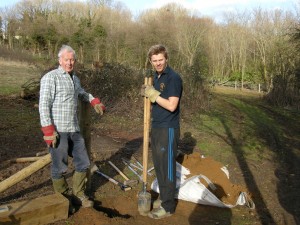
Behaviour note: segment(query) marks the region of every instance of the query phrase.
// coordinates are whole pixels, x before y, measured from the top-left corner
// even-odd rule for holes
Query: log
[[[8,208],[5,212],[0,213],[0,224],[13,225],[17,224],[20,225],[48,224],[53,223],[60,220],[67,219],[68,217],[68,213],[69,201],[63,195],[56,193],[58,194],[54,194],[28,200],[5,204],[7,205],[0,206],[0,208]]]
[[[49,154],[45,155],[47,156],[40,157],[42,158],[38,160],[27,167],[23,169],[18,172],[0,183],[0,193],[4,191],[15,184],[21,181],[29,176],[42,168],[51,162],[51,155]]]
[[[42,156],[48,154],[49,152],[49,151],[47,148],[46,150],[36,153],[37,158],[38,156]]]
[[[30,162],[34,162],[42,158],[43,157],[21,157],[23,158],[18,158],[10,160],[8,160],[9,162],[14,163],[19,163]]]

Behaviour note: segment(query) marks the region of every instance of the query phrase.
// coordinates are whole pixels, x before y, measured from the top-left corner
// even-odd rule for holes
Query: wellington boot
[[[80,195],[82,196],[73,196],[73,203],[76,205],[82,206],[84,208],[92,207],[94,206],[94,202],[91,200],[89,200],[89,197],[85,195]]]
[[[93,201],[89,200],[88,196],[85,195],[86,183],[87,179],[86,174],[86,172],[76,172],[75,170],[73,177],[73,200],[74,204],[79,205],[80,205],[85,208],[88,207],[93,207],[94,203]]]
[[[57,179],[52,179],[53,187],[55,192],[58,193],[67,193],[69,189],[68,185],[64,177],[63,178]]]
[[[57,179],[52,179],[53,186],[56,193],[60,193],[69,200],[69,210],[68,208],[69,214],[71,214],[75,213],[76,210],[72,203],[72,193],[68,186],[68,185],[64,177],[63,178]]]

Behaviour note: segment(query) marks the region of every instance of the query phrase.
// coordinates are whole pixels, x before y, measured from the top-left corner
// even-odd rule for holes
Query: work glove
[[[142,85],[141,91],[141,95],[150,99],[151,102],[154,103],[159,95],[162,94],[159,91],[155,90],[155,88],[151,85]]]
[[[91,104],[94,108],[96,112],[97,113],[101,115],[103,115],[103,111],[104,112],[106,108],[105,107],[100,101],[98,98],[94,98],[91,102]]]
[[[57,140],[58,142],[58,136],[59,138],[57,131],[56,133],[54,126],[52,125],[48,125],[50,126],[42,127],[41,129],[44,135],[43,138],[49,148],[50,147],[56,148]]]

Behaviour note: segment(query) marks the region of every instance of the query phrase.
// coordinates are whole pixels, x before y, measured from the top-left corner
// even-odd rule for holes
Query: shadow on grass
[[[276,224],[274,219],[267,206],[266,201],[263,196],[252,172],[247,162],[244,149],[243,142],[240,136],[240,133],[235,136],[230,126],[226,113],[224,111],[208,115],[219,121],[221,125],[224,129],[225,134],[221,133],[215,128],[208,126],[205,127],[210,130],[212,133],[220,138],[231,147],[232,153],[236,156],[237,162],[243,174],[244,179],[247,187],[250,192],[254,194],[255,198],[254,201],[256,205],[256,211],[262,224]],[[254,125],[253,129],[256,130],[258,138],[262,133],[265,135],[269,135],[270,131],[272,132],[271,136],[274,137],[275,144],[278,142],[278,138],[275,134],[277,130],[273,128],[271,123],[265,123],[265,121],[268,121],[267,118],[261,118],[261,113],[257,112],[254,107],[245,105],[244,103],[231,99],[226,103],[235,108],[241,113],[246,114],[250,119]],[[223,105],[226,100],[222,99]],[[234,119],[239,119],[235,117]]]
[[[252,121],[256,126],[257,132],[257,136],[262,137],[271,150],[277,155],[275,159],[278,164],[275,174],[279,181],[277,182],[278,196],[279,201],[282,207],[293,216],[295,221],[290,221],[286,218],[284,218],[285,222],[289,224],[293,222],[300,225],[300,196],[299,192],[300,188],[300,160],[299,156],[300,142],[300,126],[299,122],[300,118],[299,114],[294,114],[286,112],[281,112],[275,108],[259,105],[256,107],[251,107],[246,104],[241,104],[240,108]]]
[[[292,117],[286,113],[279,113],[279,111],[273,108],[246,100],[230,99],[232,100],[226,100],[228,104],[234,107],[241,113],[247,117],[250,122],[245,125],[250,126],[245,129],[253,129],[253,135],[258,139],[263,141],[265,146],[267,146],[275,155],[274,161],[277,166],[275,173],[278,179],[277,185],[278,197],[281,206],[293,216],[294,221],[291,221],[283,216],[283,220],[288,223],[296,222],[296,224],[300,224],[300,197],[299,193],[300,185],[300,166],[299,151],[300,143],[299,135],[300,131],[299,124],[299,115],[295,115]],[[236,156],[240,167],[244,175],[245,181],[248,188],[256,197],[256,210],[262,223],[265,224],[275,224],[274,218],[267,207],[266,201],[263,197],[261,192],[249,167],[244,151],[243,140],[235,137],[224,117],[220,114],[218,118],[222,124],[225,130],[227,143],[231,146],[233,152]]]

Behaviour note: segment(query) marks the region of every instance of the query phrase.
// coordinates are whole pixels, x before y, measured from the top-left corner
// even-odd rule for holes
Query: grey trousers
[[[58,179],[62,178],[67,171],[68,167],[68,158],[69,156],[73,157],[73,164],[75,168],[75,171],[80,172],[86,172],[90,165],[90,161],[86,150],[85,143],[83,138],[79,132],[59,132],[59,137],[58,144],[57,148],[50,148],[50,151],[52,160],[51,171],[51,175],[52,179]]]

